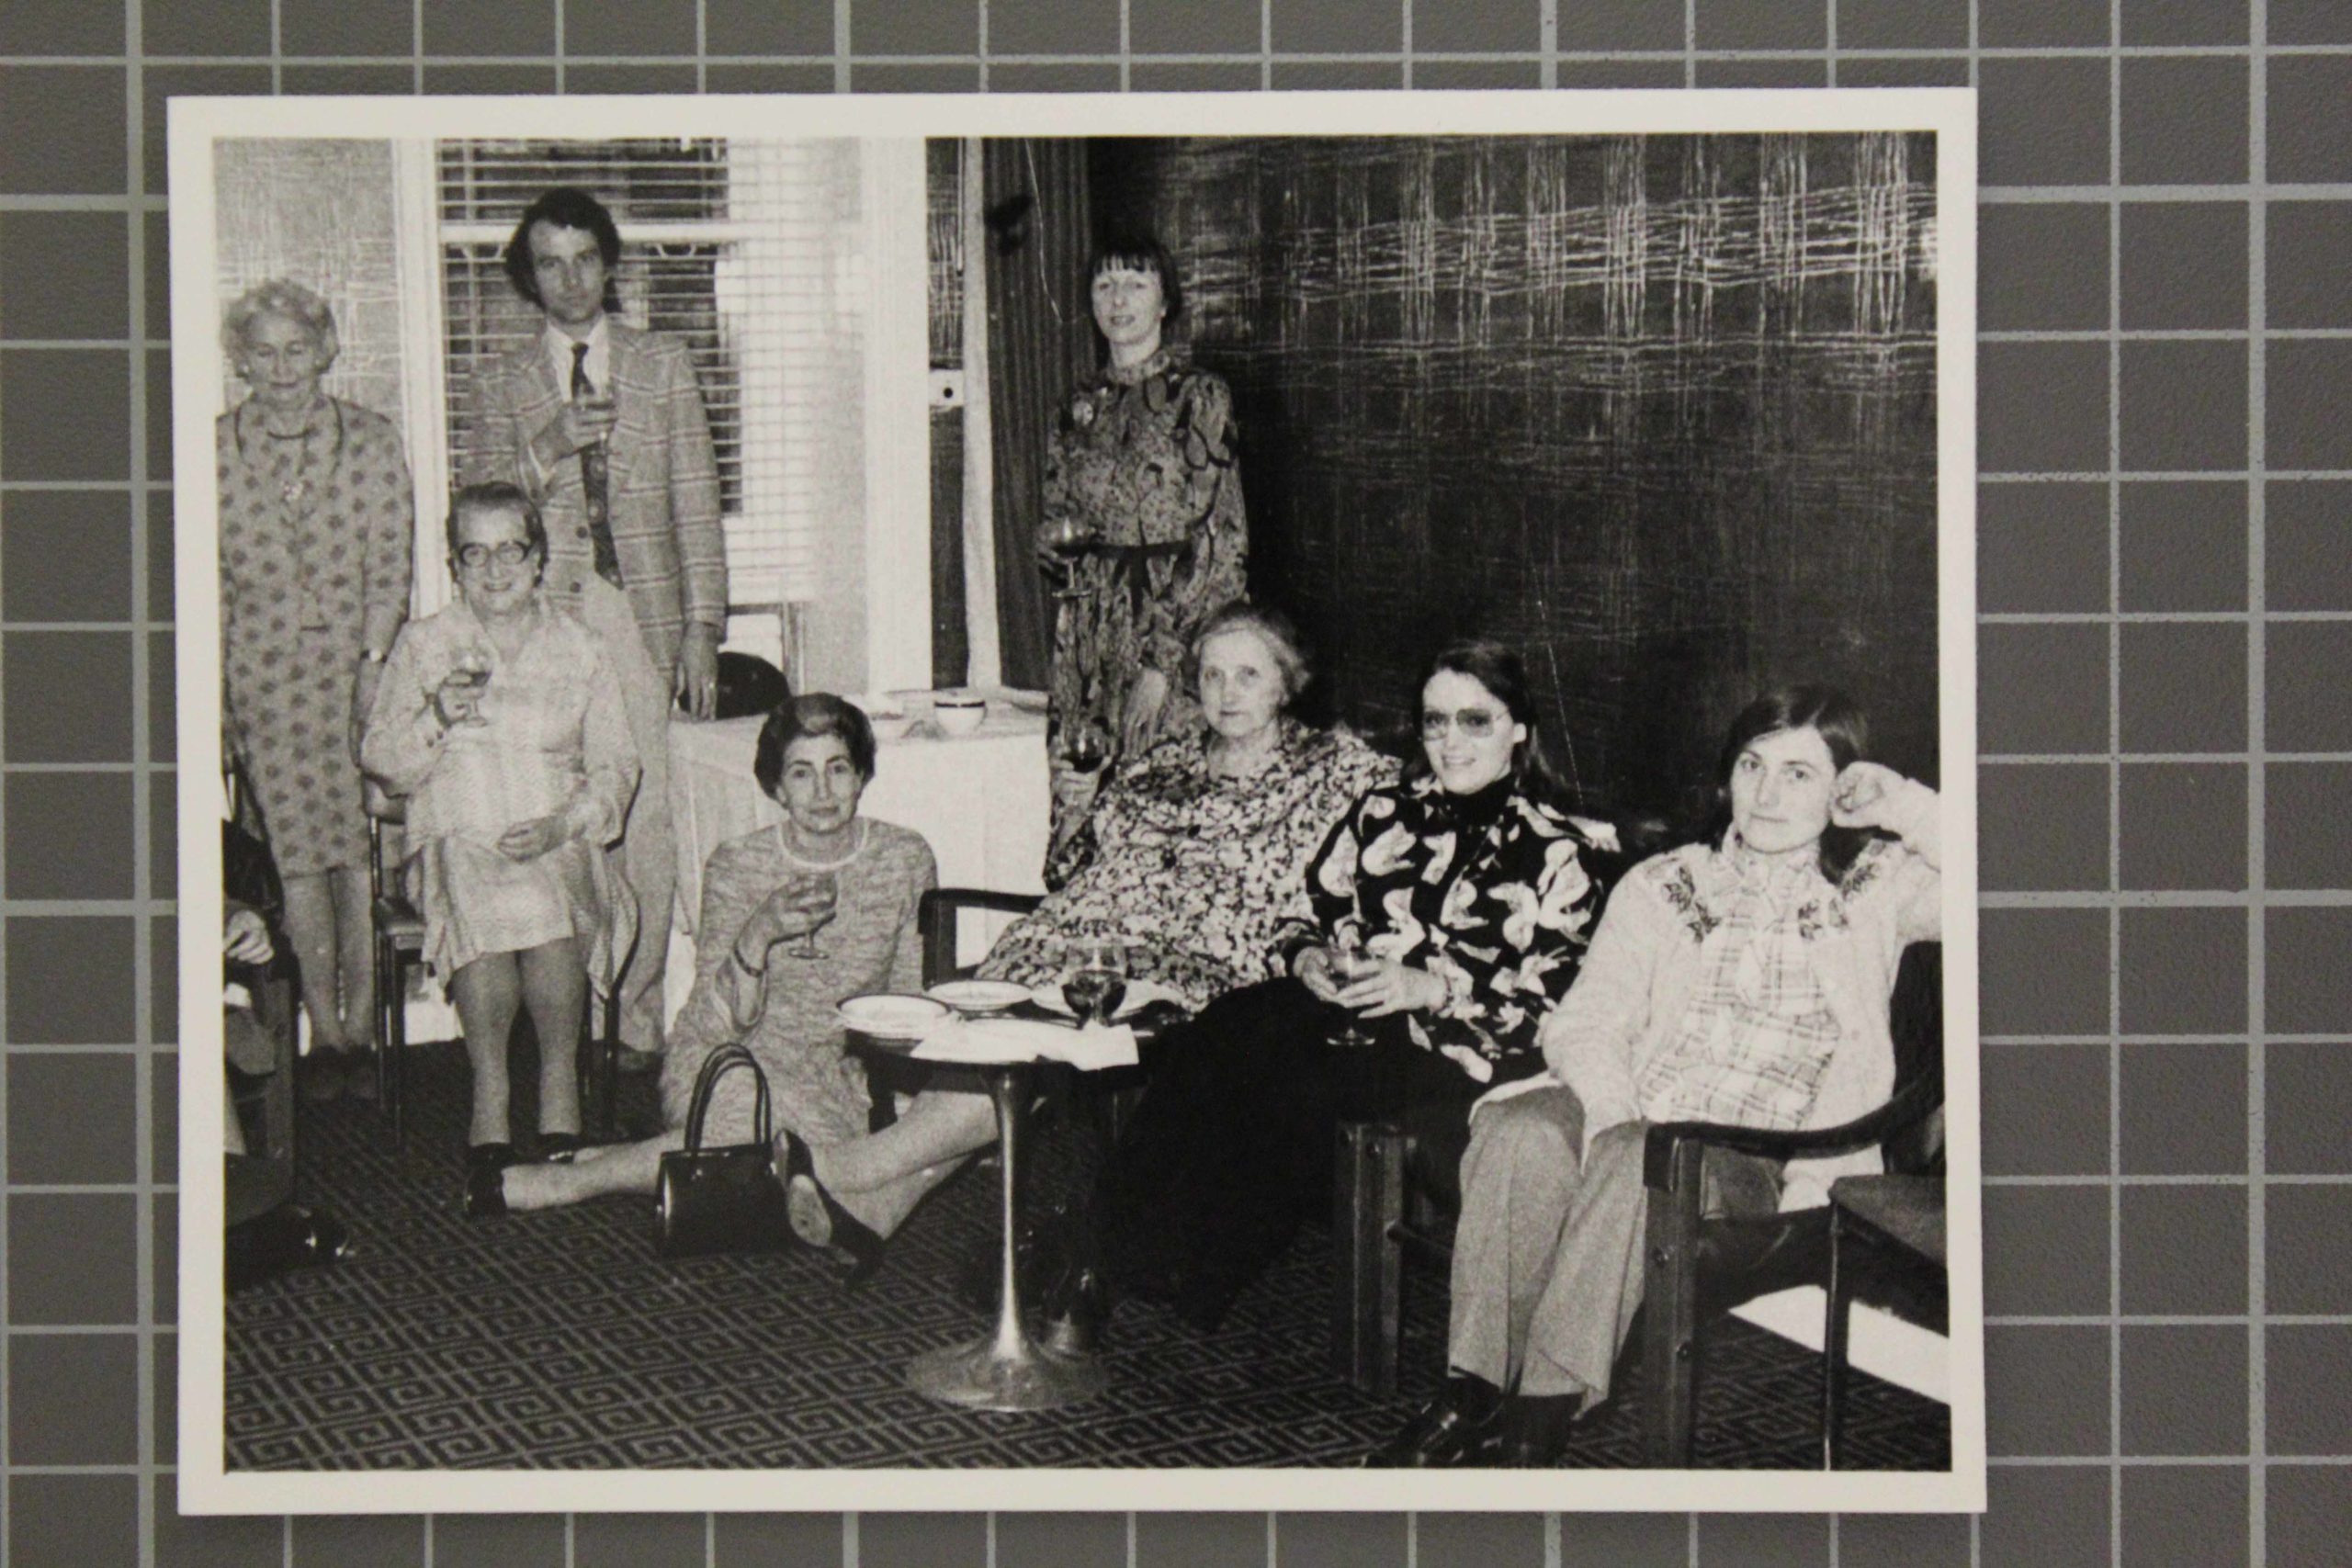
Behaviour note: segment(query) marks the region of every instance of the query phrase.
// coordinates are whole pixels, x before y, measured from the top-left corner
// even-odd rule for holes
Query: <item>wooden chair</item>
[[[405,799],[384,794],[371,780],[365,790],[370,833],[370,903],[376,953],[372,1032],[379,1104],[389,1120],[393,1147],[404,1147],[407,1054],[405,1010],[409,966],[424,958],[424,929],[421,914],[407,897],[398,870],[404,854]],[[604,1138],[615,1137],[617,1122],[617,998],[608,996],[600,1009],[593,1003],[582,1025],[578,1061],[583,1090],[583,1122]]]
[[[1905,951],[1891,1003],[1890,1026],[1896,1050],[1896,1089],[1888,1102],[1855,1121],[1822,1130],[1771,1131],[1695,1122],[1651,1126],[1644,1151],[1647,1199],[1643,1309],[1643,1427],[1645,1461],[1656,1468],[1689,1468],[1691,1457],[1701,1328],[1706,1321],[1759,1296],[1800,1283],[1826,1283],[1829,1258],[1829,1208],[1754,1217],[1702,1217],[1703,1156],[1711,1146],[1777,1160],[1827,1156],[1879,1145],[1898,1172],[1941,1165],[1940,1138],[1934,1134],[1943,1093],[1940,943],[1918,943]]]
[[[1884,1107],[1843,1127],[1804,1133],[1775,1133],[1690,1123],[1652,1128],[1645,1152],[1645,1179],[1649,1189],[1643,1338],[1645,1440],[1652,1464],[1685,1467],[1690,1461],[1698,1325],[1705,1320],[1788,1284],[1823,1282],[1827,1265],[1827,1210],[1754,1220],[1699,1220],[1701,1152],[1711,1142],[1783,1158],[1889,1143],[1889,1165],[1909,1170],[1940,1160],[1922,1145],[1942,1096],[1940,944],[1924,943],[1906,951],[1890,1009],[1897,1055],[1898,1090]],[[1341,1122],[1336,1153],[1331,1364],[1337,1376],[1374,1397],[1393,1397],[1397,1388],[1402,1276],[1407,1256],[1442,1262],[1451,1256],[1451,1213],[1437,1195],[1441,1186],[1422,1166],[1429,1157],[1395,1117]]]

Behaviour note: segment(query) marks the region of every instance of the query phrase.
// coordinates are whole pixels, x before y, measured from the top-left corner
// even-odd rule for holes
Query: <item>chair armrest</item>
[[[1917,1121],[1941,1103],[1942,1083],[1939,1072],[1917,1078],[1874,1111],[1840,1125],[1818,1129],[1774,1130],[1718,1123],[1689,1122],[1656,1124],[1647,1130],[1645,1151],[1645,1185],[1654,1190],[1676,1191],[1682,1166],[1695,1176],[1697,1162],[1686,1156],[1678,1160],[1678,1151],[1687,1145],[1713,1146],[1779,1160],[1829,1155],[1883,1143],[1887,1136]]]
[[[922,947],[922,973],[927,985],[952,976],[955,968],[958,918],[966,909],[1019,915],[1034,910],[1042,901],[1042,896],[992,890],[946,887],[931,889],[922,895],[919,908],[918,921]]]

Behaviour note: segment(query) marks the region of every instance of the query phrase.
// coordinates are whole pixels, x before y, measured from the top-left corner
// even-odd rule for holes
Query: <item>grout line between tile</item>
[[[2267,858],[2267,487],[2262,476],[2267,463],[2267,56],[2268,0],[2249,6],[2247,277],[2248,320],[2247,429],[2248,451],[2247,641],[2247,714],[2246,869],[2250,900],[2247,934],[2247,1312],[2248,1561],[2258,1564],[2267,1558],[2267,905],[2270,900]]]

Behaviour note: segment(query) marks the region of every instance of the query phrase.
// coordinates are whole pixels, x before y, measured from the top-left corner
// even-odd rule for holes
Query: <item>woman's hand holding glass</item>
[[[1054,595],[1063,599],[1085,597],[1087,591],[1076,585],[1075,570],[1080,559],[1097,543],[1097,533],[1075,513],[1065,513],[1046,520],[1037,533],[1037,555],[1054,583]]]
[[[775,888],[753,911],[736,940],[736,957],[752,973],[764,972],[770,949],[781,942],[797,938],[801,945],[795,956],[816,957],[813,932],[834,917],[838,901],[838,883],[831,873],[793,878]]]
[[[1433,1010],[1445,1003],[1448,992],[1444,982],[1428,970],[1367,953],[1350,954],[1344,948],[1335,951],[1331,967],[1340,987],[1335,1000],[1367,1021],[1403,1012]]]
[[[432,694],[430,703],[438,719],[446,728],[483,726],[488,722],[480,713],[481,696],[490,679],[489,660],[476,649],[461,650],[453,667]]]

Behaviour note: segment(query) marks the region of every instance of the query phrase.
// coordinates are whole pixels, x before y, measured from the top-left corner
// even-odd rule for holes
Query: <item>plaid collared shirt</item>
[[[1840,1034],[1806,951],[1799,914],[1826,886],[1814,859],[1777,866],[1736,843],[1712,855],[1696,894],[1712,921],[1702,939],[1701,972],[1672,1046],[1651,1058],[1637,1085],[1645,1116],[1653,1122],[1702,1121],[1768,1128],[1801,1126]]]

